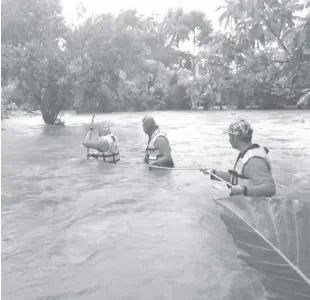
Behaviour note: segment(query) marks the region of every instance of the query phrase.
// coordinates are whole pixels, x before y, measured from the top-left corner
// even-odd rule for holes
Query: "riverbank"
[[[35,110],[31,111],[27,110],[17,109],[15,110],[11,110],[6,112],[2,119],[2,124],[3,126],[3,121],[6,120],[22,118],[28,117],[30,119],[36,117],[41,117],[42,119],[42,114],[40,110]],[[55,126],[65,126],[65,122],[62,117],[59,117],[58,117],[54,125]],[[61,113],[61,116],[64,114],[66,114],[70,111]],[[44,124],[43,118],[42,121]],[[4,130],[3,127],[2,130]]]
[[[243,115],[248,113],[257,112],[274,113],[288,111],[296,111],[296,118],[292,119],[291,122],[298,123],[305,123],[307,119],[304,115],[308,115],[309,109],[297,109],[293,107],[289,107],[285,109],[263,110],[256,108],[251,107],[241,110],[235,108],[229,107],[225,107],[224,109],[216,108],[209,110],[203,110],[201,109],[195,110],[167,111],[153,111],[131,112],[129,114],[151,114],[154,115],[162,113],[166,114],[173,113],[178,113],[182,115],[186,114],[190,115],[198,113],[206,114],[208,115],[213,113],[216,114],[227,114],[227,112],[230,116],[234,116]],[[21,118],[24,120],[29,118],[29,120],[34,118],[40,120],[43,125],[44,123],[42,116],[41,111],[37,110],[31,111],[18,108],[17,109],[8,111],[2,120],[1,124],[2,130],[6,129],[2,127],[8,124],[8,120],[18,119]],[[57,123],[53,126],[64,126],[68,124],[67,119],[69,117],[76,116],[79,118],[85,116],[91,115],[94,113],[78,113],[74,110],[66,110],[68,111],[61,112]],[[114,112],[108,113],[96,112],[97,116],[100,115],[112,116],[117,115],[121,115],[128,114],[127,112]]]
[[[15,109],[5,109],[5,106],[4,108],[4,112],[2,109],[2,119],[9,119],[15,117],[27,116],[32,117],[36,116],[41,115],[41,111],[40,110],[28,111],[17,108]]]

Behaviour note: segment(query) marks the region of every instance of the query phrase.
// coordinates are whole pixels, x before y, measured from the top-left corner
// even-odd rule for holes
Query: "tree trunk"
[[[234,91],[232,96],[233,98],[233,103],[237,106],[235,107],[239,110],[242,110],[246,108],[245,103],[245,99],[244,94],[238,91]]]
[[[42,113],[42,117],[45,123],[45,124],[54,125],[56,120],[59,113],[59,112],[57,113],[46,110],[43,108],[41,108]]]
[[[221,88],[220,92],[216,92],[216,102],[221,110],[223,110],[224,93],[224,92]]]
[[[3,103],[1,98],[1,120],[4,119],[5,115],[4,114],[4,108]]]

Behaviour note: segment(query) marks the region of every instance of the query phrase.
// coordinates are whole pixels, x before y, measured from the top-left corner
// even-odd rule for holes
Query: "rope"
[[[200,171],[202,169],[200,168],[176,168],[168,167],[152,166],[151,164],[150,168],[160,169],[173,170],[196,170]],[[211,175],[216,178],[220,181],[224,183],[231,188],[234,186],[220,177],[216,175],[212,172],[206,169],[204,170]]]
[[[177,168],[179,167],[166,167],[154,166],[150,166],[150,168],[160,169],[171,170],[189,170],[193,171],[197,170],[199,171],[202,169],[200,168],[189,168],[183,167]],[[230,183],[224,180],[220,177],[216,175],[210,171],[206,169],[204,170],[211,175],[216,178],[220,181],[224,183],[231,188],[234,186]],[[276,186],[282,188],[286,186],[276,183]]]
[[[148,166],[152,169],[156,169],[171,170],[177,170],[194,171],[201,171],[201,168],[195,167],[190,168],[188,167],[165,167],[153,165],[154,166],[150,165],[152,166]],[[210,171],[207,169],[205,169],[206,172],[216,178],[223,183],[224,183],[230,188],[234,187],[233,186],[232,184],[226,181],[220,177],[216,175],[211,171]],[[278,184],[275,185],[278,187],[284,188],[283,187],[285,186]],[[128,165],[116,165],[119,166],[124,167],[128,167]]]
[[[198,171],[201,169],[197,167],[196,168],[180,167],[181,168],[175,167],[167,167],[157,166],[153,165],[155,166],[150,166],[150,168],[160,169],[171,170],[187,170]]]

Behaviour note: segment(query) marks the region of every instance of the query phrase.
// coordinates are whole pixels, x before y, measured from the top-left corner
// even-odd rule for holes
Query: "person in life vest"
[[[271,165],[268,156],[268,149],[257,144],[252,144],[252,135],[253,131],[250,124],[246,120],[241,120],[230,125],[228,130],[230,143],[233,148],[239,151],[239,154],[236,160],[233,170],[229,170],[227,172],[212,170],[213,174],[218,176],[233,185],[231,189],[231,195],[242,195],[252,197],[273,197],[276,193],[276,186],[272,174]],[[206,174],[209,174],[206,168],[202,168],[201,171]],[[217,180],[214,176],[211,175],[210,179]]]
[[[97,150],[97,153],[92,153],[87,156],[100,159],[108,163],[115,163],[120,160],[119,147],[119,143],[117,137],[113,134],[112,134],[109,126],[107,123],[103,123],[98,127],[99,135],[99,139],[91,139],[90,136],[94,128],[91,126],[83,142],[83,145],[88,148],[95,149]]]
[[[162,132],[159,127],[156,123],[153,117],[145,117],[143,120],[143,130],[149,136],[147,147],[146,146],[144,161],[150,166],[154,165],[158,166],[171,167],[175,166],[171,154],[171,150],[168,139],[165,133]]]

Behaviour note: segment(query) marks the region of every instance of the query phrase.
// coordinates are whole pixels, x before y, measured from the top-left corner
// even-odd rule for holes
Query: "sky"
[[[200,10],[205,12],[209,20],[211,20],[215,29],[218,29],[218,18],[220,13],[215,11],[218,6],[223,5],[224,0],[159,0],[155,1],[141,0],[113,0],[107,1],[101,0],[61,0],[63,7],[63,13],[67,22],[71,24],[77,24],[78,20],[76,11],[76,7],[79,2],[82,2],[87,8],[90,13],[117,13],[123,9],[131,9],[136,8],[139,14],[149,15],[153,12],[163,15],[171,8],[183,7],[184,11],[196,10]]]

